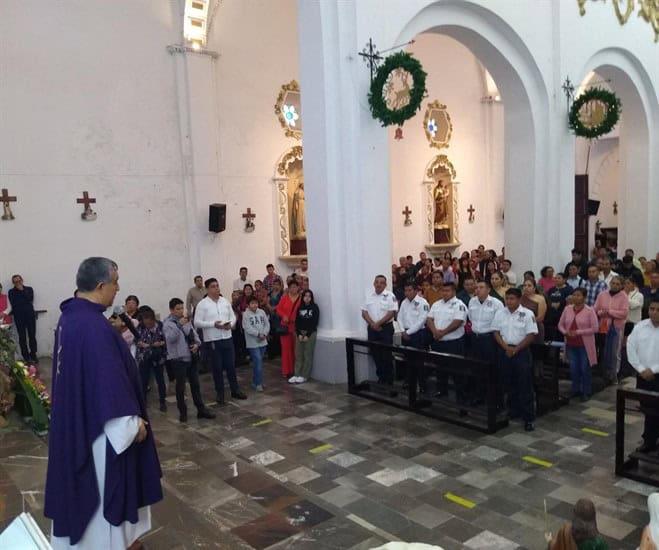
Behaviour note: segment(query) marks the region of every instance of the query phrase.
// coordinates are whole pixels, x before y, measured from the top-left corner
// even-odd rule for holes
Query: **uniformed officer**
[[[520,305],[521,291],[517,288],[510,288],[505,292],[506,307],[496,313],[493,324],[495,340],[500,348],[499,353],[500,368],[508,372],[511,383],[511,403],[512,411],[511,418],[521,416],[524,422],[526,431],[533,431],[535,415],[534,408],[533,373],[532,360],[529,347],[537,334],[538,330],[533,313]]]
[[[627,353],[630,364],[638,371],[637,388],[654,392],[659,392],[659,297],[653,297],[648,306],[649,318],[636,324],[627,341]],[[655,407],[644,406],[642,410],[645,416],[645,420],[643,436],[643,444],[636,450],[640,452],[650,452],[656,450],[659,436],[659,410]]]
[[[486,281],[479,281],[476,286],[476,296],[469,300],[468,313],[471,324],[471,352],[474,358],[488,362],[496,362],[497,348],[494,336],[494,329],[493,324],[496,313],[505,307],[500,300],[490,296],[491,285]],[[497,383],[498,402],[503,402],[503,386],[504,380],[500,377]],[[477,399],[481,400],[486,394],[486,388],[482,383],[476,390]]]
[[[426,321],[430,307],[427,301],[422,296],[418,296],[416,287],[413,282],[407,282],[404,287],[405,295],[405,299],[401,302],[397,319],[403,331],[401,335],[402,343],[404,345],[422,349],[426,347],[425,342],[425,329]]]
[[[467,316],[467,308],[456,296],[456,290],[455,283],[449,282],[443,284],[443,298],[432,305],[428,314],[427,325],[433,337],[431,345],[432,350],[437,352],[464,355],[464,337],[465,331],[464,326]],[[438,389],[437,397],[447,395],[448,375],[437,374]],[[455,379],[458,399],[463,400],[463,381]],[[425,385],[422,381],[421,386],[423,392]]]
[[[362,317],[368,324],[367,332],[369,341],[392,345],[394,329],[392,321],[398,308],[398,304],[394,294],[386,289],[387,280],[384,275],[377,275],[374,280],[374,291],[367,294],[365,302],[362,308]],[[377,349],[372,353],[376,366],[376,372],[380,383],[393,385],[393,373],[391,352]]]

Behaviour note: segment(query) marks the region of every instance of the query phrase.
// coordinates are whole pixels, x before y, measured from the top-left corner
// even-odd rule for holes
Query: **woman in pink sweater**
[[[629,299],[623,289],[623,279],[619,276],[614,276],[609,283],[609,289],[599,293],[593,307],[600,321],[599,332],[605,335],[605,344],[601,359],[601,363],[607,373],[610,383],[616,384],[620,363],[621,346],[624,327],[629,311]]]
[[[598,319],[594,310],[585,304],[587,292],[585,288],[576,288],[571,296],[572,304],[565,307],[558,324],[558,329],[565,336],[566,352],[569,361],[571,376],[573,397],[580,396],[582,401],[587,401],[592,393],[592,382],[591,367],[597,363],[597,357],[595,343],[595,334],[598,330]]]

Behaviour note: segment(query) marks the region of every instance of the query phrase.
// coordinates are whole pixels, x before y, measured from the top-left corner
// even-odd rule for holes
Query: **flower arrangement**
[[[6,414],[14,404],[24,417],[28,417],[33,429],[38,433],[44,433],[48,431],[51,406],[50,396],[45,385],[40,378],[36,366],[26,364],[15,359],[15,345],[9,335],[9,330],[0,330],[0,371],[13,383],[16,401],[10,396],[6,398],[1,392],[2,388],[0,385],[0,414]]]

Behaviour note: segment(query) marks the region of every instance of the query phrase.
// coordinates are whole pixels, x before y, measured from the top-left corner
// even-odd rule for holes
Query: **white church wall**
[[[431,33],[417,35],[415,43],[407,49],[420,61],[428,75],[426,82],[428,96],[418,114],[403,125],[404,139],[395,141],[393,127],[389,132],[390,163],[392,195],[393,258],[412,253],[416,257],[428,242],[426,207],[425,170],[429,162],[438,154],[446,154],[457,171],[458,211],[459,251],[475,248],[480,242],[499,250],[503,243],[503,224],[500,216],[503,203],[503,105],[499,103],[483,103],[482,99],[486,94],[483,66],[465,46],[450,37]],[[437,99],[446,105],[452,121],[453,131],[449,147],[439,150],[428,145],[423,126],[425,109],[428,103]],[[401,212],[407,204],[413,212],[411,226],[404,226]],[[472,203],[476,210],[474,223],[469,223],[467,210]]]
[[[239,266],[248,266],[252,280],[266,275],[265,264],[273,262],[281,274],[290,273],[293,268],[278,260],[280,253],[274,177],[276,164],[282,154],[300,141],[286,137],[274,112],[274,107],[281,85],[298,78],[297,9],[295,0],[280,0],[273,2],[235,1],[221,2],[214,19],[208,46],[219,53],[217,60],[199,59],[189,56],[190,69],[192,133],[194,137],[194,162],[197,224],[202,274],[218,276],[222,286],[228,287],[237,276]],[[217,235],[208,234],[208,203],[227,203],[227,225],[225,231]],[[256,215],[254,233],[245,233],[242,215],[249,206]]]
[[[0,279],[7,290],[12,272],[20,272],[35,290],[35,307],[49,311],[37,321],[39,352],[49,352],[60,301],[73,295],[77,265],[86,256],[103,255],[115,259],[120,265],[120,301],[131,292],[163,314],[170,296],[183,294],[188,286],[189,265],[180,199],[182,192],[175,91],[171,58],[164,46],[177,41],[180,22],[171,2],[73,2],[65,10],[61,3],[28,1],[0,3],[0,64],[3,83],[0,87],[0,185],[19,197],[13,208],[16,220],[0,222],[1,263]],[[75,202],[85,189],[96,199],[97,221],[83,222],[80,217],[83,208]]]

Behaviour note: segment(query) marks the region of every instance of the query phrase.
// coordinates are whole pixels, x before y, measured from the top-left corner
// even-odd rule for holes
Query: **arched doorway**
[[[622,114],[617,129],[617,146],[608,147],[617,159],[618,182],[616,195],[600,203],[600,208],[609,209],[613,213],[615,203],[618,256],[627,248],[633,248],[638,256],[652,252],[657,239],[653,235],[653,215],[652,210],[655,190],[651,184],[659,173],[657,155],[651,155],[657,148],[651,128],[656,125],[659,118],[659,108],[649,78],[638,61],[627,52],[617,49],[606,49],[595,54],[586,65],[584,74],[590,77],[593,73],[618,95],[622,103]],[[596,219],[590,219],[591,247],[594,241]],[[595,147],[605,150],[606,144],[596,143]],[[610,165],[610,157],[602,160]],[[592,184],[598,182],[591,177]],[[593,195],[596,188],[590,190]]]
[[[403,43],[422,33],[439,33],[453,38],[468,48],[487,70],[497,84],[505,107],[504,118],[504,239],[507,256],[523,265],[538,266],[545,261],[549,245],[546,227],[548,215],[546,206],[548,184],[547,179],[549,116],[547,91],[536,63],[525,44],[507,23],[485,8],[468,3],[436,2],[419,11],[404,27],[396,42]],[[478,185],[478,182],[462,182],[462,185]]]

